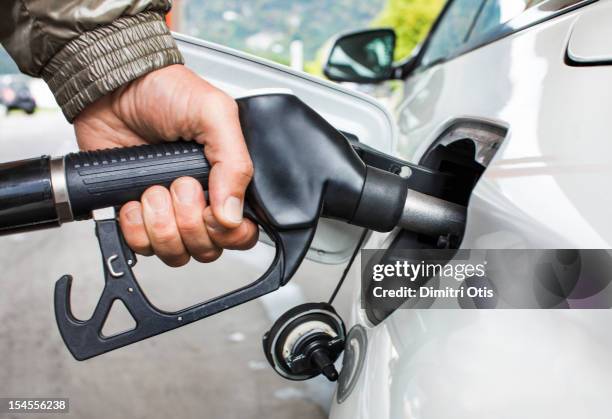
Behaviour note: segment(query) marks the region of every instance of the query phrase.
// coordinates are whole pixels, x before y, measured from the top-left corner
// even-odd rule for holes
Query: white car
[[[289,89],[339,129],[367,145],[410,162],[459,174],[463,182],[448,198],[468,205],[468,221],[461,247],[468,249],[564,249],[608,249],[612,241],[612,195],[607,190],[612,181],[612,117],[612,1],[576,0],[449,0],[419,52],[400,64],[391,63],[395,36],[387,30],[357,32],[337,38],[325,68],[327,76],[338,81],[369,83],[393,79],[403,79],[404,97],[394,116],[373,99],[333,84],[212,44],[177,35],[178,43],[191,67],[237,97],[255,89]],[[609,397],[612,392],[611,332],[612,314],[606,310],[400,310],[390,313],[364,310],[360,303],[360,271],[357,259],[335,305],[351,331],[344,357],[344,366],[331,409],[331,418],[609,418]],[[320,227],[309,256],[322,263],[344,263],[350,255],[360,232],[356,229],[326,220]],[[369,248],[422,246],[413,234],[397,231],[390,234],[372,234],[364,245]]]
[[[319,264],[349,265],[346,281],[329,277],[328,289],[305,289],[308,301],[325,301],[336,284],[342,285],[333,303],[348,332],[340,372],[329,412],[333,419],[378,418],[608,418],[612,383],[612,315],[609,310],[506,310],[378,309],[362,306],[360,259],[352,260],[357,245],[372,249],[417,249],[439,246],[455,249],[610,249],[612,196],[607,189],[612,182],[612,143],[608,138],[612,129],[612,0],[449,0],[421,48],[402,63],[392,63],[396,35],[388,29],[367,30],[338,36],[327,59],[325,72],[331,80],[368,84],[394,80],[403,82],[403,99],[393,114],[377,100],[355,91],[228,48],[176,34],[187,65],[220,88],[237,97],[289,90],[357,144],[369,159],[416,182],[430,194],[467,207],[467,224],[461,240],[444,240],[403,230],[363,235],[363,229],[336,221],[321,220],[308,255],[313,262],[302,265],[321,277]],[[283,309],[273,298],[296,291],[292,282],[261,300],[280,315]],[[261,245],[255,258],[242,260],[256,266],[274,251]],[[126,273],[114,271],[115,253],[106,260],[106,274],[118,279]],[[330,324],[319,321],[322,333],[334,332]],[[324,372],[332,379],[337,378],[328,360]],[[118,283],[110,286],[129,294],[135,291]],[[55,170],[54,183],[62,185],[61,171]],[[308,331],[303,327],[295,337],[294,344]],[[325,380],[319,375],[316,387],[323,390]],[[62,308],[71,300],[56,298]]]

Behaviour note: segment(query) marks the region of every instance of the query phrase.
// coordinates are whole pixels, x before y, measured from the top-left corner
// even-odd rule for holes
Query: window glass
[[[470,38],[478,37],[509,21],[523,12],[527,9],[542,3],[545,0],[486,0],[482,11],[478,17]]]
[[[484,0],[454,0],[439,23],[435,31],[431,36],[421,62],[422,65],[429,65],[439,60],[447,58],[451,56],[455,53],[464,45],[468,38],[474,21],[478,14],[482,6]]]
[[[345,37],[337,42],[333,50],[329,59],[327,68],[328,74],[336,77],[340,79],[348,79],[363,78],[373,80],[389,77],[392,67],[395,36],[392,32],[387,32],[375,31],[350,35]]]

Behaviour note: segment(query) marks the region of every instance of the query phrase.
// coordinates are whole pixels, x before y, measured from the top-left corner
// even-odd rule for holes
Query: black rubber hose
[[[59,226],[59,221],[55,207],[50,172],[50,158],[44,155],[43,157],[0,164],[0,235],[39,229],[49,227]]]

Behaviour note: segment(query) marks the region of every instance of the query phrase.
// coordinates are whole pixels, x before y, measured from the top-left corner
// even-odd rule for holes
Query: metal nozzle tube
[[[89,218],[92,210],[113,206],[119,206],[131,200],[138,199],[149,186],[159,184],[167,186],[179,176],[194,176],[207,188],[210,165],[204,156],[201,147],[192,143],[142,146],[126,149],[73,154],[63,157],[51,159],[46,156],[40,158],[0,164],[0,235],[57,226],[65,222]],[[378,231],[390,231],[397,226],[407,230],[432,236],[462,235],[466,219],[465,207],[410,189],[404,178],[372,167],[368,167],[366,181],[351,223]]]
[[[415,232],[434,236],[450,234],[460,236],[463,234],[466,221],[466,208],[460,205],[412,190],[409,190],[405,201],[404,207],[397,226]]]

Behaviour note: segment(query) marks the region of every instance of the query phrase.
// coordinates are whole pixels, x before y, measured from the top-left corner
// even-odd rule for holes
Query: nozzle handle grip
[[[122,205],[133,200],[139,200],[143,192],[149,187],[155,185],[169,186],[175,179],[186,175],[196,179],[207,189],[210,166],[204,154],[202,146],[194,142],[178,141],[177,142],[102,150],[98,151],[73,153],[65,157],[66,184],[73,217],[78,220],[90,217],[91,211],[101,208]]]

